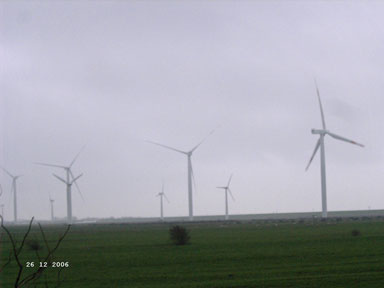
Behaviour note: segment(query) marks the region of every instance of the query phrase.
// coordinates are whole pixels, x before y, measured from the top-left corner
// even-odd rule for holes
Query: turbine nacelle
[[[324,129],[313,129],[311,130],[312,134],[316,134],[323,135],[327,134],[329,131]]]

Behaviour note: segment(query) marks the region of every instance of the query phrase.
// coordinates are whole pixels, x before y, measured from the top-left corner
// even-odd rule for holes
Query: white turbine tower
[[[12,179],[11,193],[13,192],[14,199],[13,197],[14,203],[14,221],[17,222],[17,187],[16,182],[18,178],[22,176],[23,175],[13,175],[8,171],[4,168],[2,168]]]
[[[81,193],[78,185],[76,181],[83,175],[82,173],[76,177],[74,177],[73,172],[72,174],[71,168],[84,148],[84,146],[68,166],[57,165],[44,163],[36,162],[35,164],[52,167],[61,168],[65,170],[66,174],[66,179],[64,179],[55,174],[52,175],[61,181],[66,184],[67,202],[67,222],[71,224],[72,222],[72,207],[71,188],[74,183],[76,187],[82,199],[83,199],[83,197]]]
[[[225,195],[225,220],[227,220],[229,219],[228,202],[228,191],[233,201],[235,201],[235,200],[229,187],[233,174],[232,174],[229,179],[227,186],[219,186],[216,188],[223,189],[224,189]]]
[[[167,201],[169,204],[169,201],[165,193],[164,192],[164,185],[163,183],[161,192],[159,192],[156,196],[156,197],[160,197],[160,215],[161,221],[164,221],[163,204],[163,196]]]
[[[199,143],[189,151],[182,151],[162,144],[150,141],[147,141],[147,142],[166,148],[186,155],[187,157],[188,180],[188,193],[189,213],[189,218],[192,222],[193,218],[193,209],[192,188],[192,178],[194,178],[194,174],[193,171],[191,158],[193,153],[210,135],[214,133],[215,129],[214,129]]]
[[[53,223],[54,219],[54,206],[53,208],[54,199],[53,199],[49,196],[50,203],[51,213],[51,220]]]
[[[326,127],[323,109],[319,91],[316,81],[315,82],[316,90],[319,104],[322,122],[322,129],[312,129],[312,134],[319,134],[319,138],[317,142],[313,153],[306,168],[306,172],[307,171],[320,146],[321,168],[321,179],[322,201],[322,217],[325,218],[327,217],[327,209],[326,186],[326,174],[325,157],[325,153],[324,136],[328,135],[336,139],[360,146],[361,148],[365,146],[356,142],[330,132]]]

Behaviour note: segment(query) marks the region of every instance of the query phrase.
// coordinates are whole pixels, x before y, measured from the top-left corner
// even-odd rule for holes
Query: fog
[[[73,215],[79,218],[92,217],[151,217],[159,215],[159,193],[163,182],[170,203],[164,203],[164,216],[186,216],[188,212],[187,183],[187,160],[184,155],[150,144],[147,139],[186,151],[198,144],[213,128],[218,128],[193,154],[192,158],[197,190],[193,192],[195,216],[224,214],[224,192],[215,186],[224,186],[233,172],[231,187],[236,201],[230,200],[229,211],[234,214],[321,211],[320,167],[318,154],[307,173],[305,169],[318,137],[311,134],[311,128],[322,128],[314,81],[316,76],[322,98],[327,126],[331,131],[364,144],[365,149],[326,137],[328,210],[383,209],[383,157],[384,57],[384,3],[379,1],[94,1],[0,1],[0,61],[1,165],[14,174],[24,174],[17,182],[19,218],[50,219],[49,193],[55,200],[55,213],[58,218],[66,215],[65,185],[52,176],[53,172],[64,178],[64,170],[36,165],[34,161],[68,166],[82,146],[86,145],[73,167],[74,175],[85,174],[77,181],[85,200],[72,187]],[[10,176],[0,173],[0,183],[4,189],[0,204],[4,203],[5,219],[11,219],[13,214]]]

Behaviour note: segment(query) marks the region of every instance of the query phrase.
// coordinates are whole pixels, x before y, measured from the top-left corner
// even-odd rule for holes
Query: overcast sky
[[[55,200],[55,213],[59,218],[66,215],[65,185],[53,177],[52,172],[64,177],[64,170],[34,165],[36,161],[68,165],[83,145],[87,145],[72,168],[75,174],[85,173],[78,181],[84,200],[73,189],[73,214],[77,217],[146,217],[159,215],[159,199],[155,197],[164,181],[166,194],[171,202],[165,204],[165,216],[184,216],[188,215],[187,188],[187,160],[185,156],[144,142],[151,140],[183,150],[190,150],[214,128],[219,127],[195,152],[192,157],[197,189],[194,193],[194,215],[215,215],[224,213],[224,193],[215,187],[225,185],[233,172],[232,189],[236,202],[230,202],[230,214],[321,211],[320,169],[319,154],[307,173],[305,169],[318,137],[311,134],[311,128],[321,128],[321,120],[313,77],[317,78],[323,103],[327,126],[331,131],[365,144],[365,149],[326,136],[328,210],[384,209],[384,167],[383,162],[384,132],[384,70],[384,1],[33,1],[4,1],[0,3],[0,43],[1,165],[12,173],[25,175],[18,180],[19,218],[50,219],[49,192]],[[0,182],[5,190],[0,203],[4,203],[5,218],[12,219],[11,179],[4,173],[0,173]]]

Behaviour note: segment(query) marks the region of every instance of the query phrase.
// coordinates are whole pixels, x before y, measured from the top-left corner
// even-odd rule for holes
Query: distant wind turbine
[[[82,199],[83,199],[80,189],[76,181],[83,175],[82,173],[76,177],[74,176],[72,171],[71,168],[84,148],[85,147],[83,147],[68,166],[57,165],[38,162],[35,162],[35,164],[52,167],[61,168],[65,170],[66,174],[66,179],[64,179],[59,176],[55,174],[52,175],[61,181],[66,184],[67,200],[67,221],[68,223],[72,223],[72,207],[71,188],[74,183],[76,187]]]
[[[188,177],[188,193],[189,213],[189,218],[192,222],[193,218],[193,209],[192,188],[192,178],[194,178],[194,175],[192,165],[191,157],[193,153],[209,136],[213,134],[216,129],[214,129],[199,143],[189,151],[184,151],[173,148],[162,144],[150,141],[146,141],[148,142],[162,147],[168,149],[184,154],[187,156]]]
[[[24,176],[22,175],[13,175],[8,171],[4,168],[1,168],[7,173],[5,174],[9,175],[12,179],[11,193],[13,192],[14,199],[13,197],[14,203],[14,221],[17,222],[17,187],[16,182],[19,177]]]
[[[312,129],[312,134],[319,134],[320,136],[317,142],[313,153],[306,168],[306,172],[307,171],[320,146],[321,168],[321,179],[322,201],[322,217],[327,219],[327,208],[326,185],[326,172],[325,157],[325,153],[324,136],[328,135],[336,139],[360,146],[361,148],[365,146],[356,142],[335,134],[326,129],[326,127],[323,109],[319,91],[317,84],[315,79],[315,83],[318,100],[319,103],[322,122],[322,129]]]
[[[4,221],[4,204],[0,204],[1,210],[1,216]],[[0,195],[1,197],[3,193],[3,189],[1,183],[0,185]]]
[[[235,201],[235,200],[229,187],[233,174],[232,174],[229,179],[227,186],[219,186],[216,188],[223,189],[224,189],[225,195],[225,220],[227,220],[229,219],[228,198],[228,191],[233,201]]]
[[[164,192],[164,185],[163,183],[162,188],[161,192],[160,192],[155,196],[160,197],[160,215],[161,221],[164,221],[163,206],[163,197],[165,198],[168,203],[169,203],[169,201],[165,193]]]

